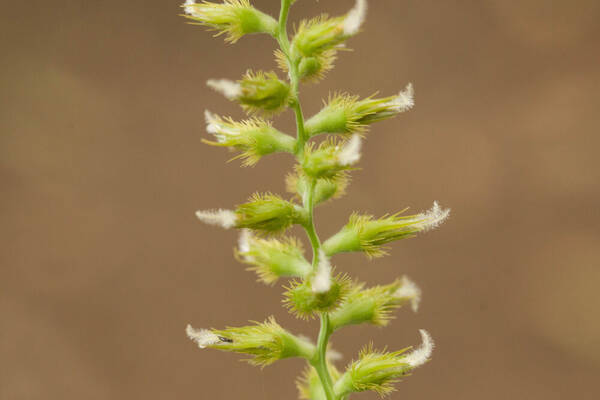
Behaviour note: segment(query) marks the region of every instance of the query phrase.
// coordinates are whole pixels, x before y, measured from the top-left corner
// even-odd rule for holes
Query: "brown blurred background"
[[[248,68],[274,69],[272,40],[254,35],[229,46],[179,17],[179,1],[32,1],[4,2],[0,23],[2,49],[0,113],[0,241],[0,399],[296,399],[293,382],[304,363],[291,359],[261,370],[241,363],[236,355],[199,350],[183,334],[187,322],[202,328],[238,325],[273,314],[292,331],[314,336],[319,326],[295,320],[280,306],[281,287],[265,288],[231,256],[236,234],[200,224],[194,217],[194,210],[239,204],[254,190],[284,192],[283,175],[293,166],[289,156],[264,158],[255,168],[240,169],[226,151],[202,145],[204,108],[237,118],[244,116],[238,107],[210,91],[203,83],[209,78],[237,78]],[[409,206],[415,211],[430,207],[434,199],[453,209],[452,218],[438,231],[393,245],[392,256],[369,262],[363,256],[347,255],[335,259],[337,267],[373,284],[386,283],[405,273],[421,284],[425,296],[418,315],[402,309],[389,328],[353,327],[334,335],[334,346],[344,354],[343,367],[366,341],[396,349],[419,342],[417,328],[428,328],[438,343],[433,361],[405,380],[391,398],[424,399],[599,399],[600,362],[600,224],[599,202],[600,4],[597,0],[557,1],[480,1],[372,0],[365,31],[348,43],[355,51],[342,54],[333,73],[321,84],[301,89],[306,115],[316,112],[329,91],[344,90],[359,94],[394,94],[410,81],[415,84],[417,107],[399,118],[377,124],[369,135],[361,165],[345,198],[317,209],[317,227],[323,239],[335,232],[354,209],[379,215]],[[352,7],[352,0],[299,0],[291,13],[293,21],[322,12],[339,14]],[[254,5],[276,15],[278,0],[254,0]],[[278,128],[293,131],[293,120],[289,112],[277,120]]]

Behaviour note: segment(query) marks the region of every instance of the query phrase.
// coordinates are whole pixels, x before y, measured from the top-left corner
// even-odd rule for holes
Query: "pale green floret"
[[[336,58],[337,50],[343,47],[343,42],[358,32],[364,20],[366,13],[366,0],[357,0],[355,7],[344,16],[329,19],[326,14],[310,20],[303,20],[298,29],[292,43],[292,53],[294,57],[299,57],[297,73],[300,80],[307,81],[316,81],[322,79],[326,73],[332,69]],[[287,72],[288,68],[284,53],[280,52],[276,54],[280,66]]]
[[[292,43],[293,51],[297,52],[304,57],[310,57],[335,47],[339,45],[352,36],[358,33],[366,15],[366,0],[357,0],[354,8],[345,15],[340,17],[330,18],[325,14],[319,17],[306,21],[302,21]]]
[[[237,216],[236,225],[237,228],[246,228],[262,232],[268,234],[273,234],[282,232],[294,224],[302,224],[306,223],[307,217],[305,209],[288,201],[287,201],[276,195],[269,193],[261,194],[257,193],[251,196],[248,202],[238,206],[235,211]]]
[[[433,208],[421,214],[406,216],[401,216],[402,212],[376,219],[370,215],[364,215],[352,214],[348,224],[323,244],[324,251],[330,256],[337,253],[362,251],[369,257],[379,257],[388,253],[384,245],[390,242],[414,236],[417,233],[435,228],[445,220],[450,213],[450,209],[441,209],[435,201]]]
[[[309,177],[317,179],[335,179],[340,173],[353,168],[354,164],[359,161],[361,155],[360,151],[361,147],[361,140],[358,135],[354,135],[348,141],[338,142],[332,139],[322,143],[316,149],[309,147],[306,151],[302,165],[303,172]]]
[[[412,369],[407,363],[403,362],[402,355],[407,349],[394,352],[375,351],[370,344],[360,352],[358,360],[353,362],[347,369],[343,376],[336,382],[335,387],[336,395],[342,397],[354,392],[360,392],[369,390],[377,392],[382,397],[389,394],[395,390],[393,385],[402,377],[408,374]]]
[[[377,351],[370,345],[364,348],[359,354],[359,359],[351,363],[342,377],[336,381],[334,389],[337,397],[342,398],[353,392],[359,392],[369,390],[379,393],[382,397],[394,391],[394,384],[402,377],[429,361],[434,347],[433,340],[426,330],[419,330],[422,340],[422,344],[410,352],[405,349],[394,352]]]
[[[304,57],[310,57],[335,47],[345,41],[349,36],[345,35],[343,28],[344,17],[330,18],[326,15],[308,20],[301,21],[299,28],[292,42],[293,50]]]
[[[337,49],[330,49],[309,57],[302,58],[299,64],[298,70],[300,78],[305,81],[312,82],[323,79],[328,72],[333,69],[335,61],[337,58]]]
[[[235,150],[241,151],[241,153],[232,159],[242,158],[242,166],[251,166],[256,164],[263,156],[274,153],[281,152],[293,153],[297,141],[292,137],[281,132],[274,128],[268,121],[258,118],[253,118],[239,122],[235,122],[230,118],[222,118],[207,111],[206,110],[205,115],[207,126],[206,130],[216,138],[216,142],[204,139],[203,142],[214,146],[229,147]]]
[[[239,245],[235,256],[242,262],[253,266],[248,269],[256,272],[260,280],[267,284],[272,284],[282,277],[289,277],[306,278],[312,271],[311,264],[304,258],[302,245],[299,241],[293,238],[271,239],[264,239],[252,236],[249,230],[244,229],[240,236]]]
[[[338,198],[344,195],[350,179],[348,174],[344,172],[340,172],[330,179],[319,179],[316,184],[314,190],[314,197],[313,197],[315,205],[320,204],[329,200]],[[310,179],[300,171],[286,176],[286,187],[288,192],[297,194],[301,199],[308,194],[310,187]]]
[[[314,345],[305,339],[296,336],[283,329],[271,316],[267,321],[248,326],[218,330],[203,330],[197,331],[188,326],[188,336],[193,340],[198,341],[197,337],[201,339],[209,335],[216,340],[203,342],[205,347],[226,351],[252,355],[252,359],[247,360],[250,364],[265,366],[282,359],[296,357],[311,359],[315,350]]]
[[[288,84],[278,79],[277,75],[273,72],[269,72],[265,73],[261,71],[257,72],[248,71],[240,82],[241,92],[237,100],[247,112],[252,113],[262,112],[268,114],[272,114],[282,111],[288,104],[290,100],[291,92],[290,88]]]
[[[348,295],[351,285],[349,278],[344,275],[340,274],[331,278],[330,289],[322,293],[314,290],[312,279],[302,281],[297,280],[291,281],[284,295],[284,305],[294,314],[298,317],[304,319],[308,319],[316,317],[320,312],[331,312],[339,307]]]
[[[412,84],[409,84],[406,89],[395,96],[380,98],[369,97],[360,101],[358,96],[353,96],[346,94],[338,94],[330,97],[324,108],[306,122],[305,128],[309,136],[313,136],[324,133],[350,134],[364,132],[372,123],[393,117],[412,108],[414,104]]]
[[[304,82],[316,82],[324,78],[326,74],[334,68],[334,64],[337,58],[337,52],[341,48],[333,48],[314,55],[309,57],[301,57],[298,63],[298,78]],[[274,52],[276,61],[281,70],[289,74],[289,68],[288,61],[284,53],[279,49]]]
[[[226,34],[226,41],[234,43],[246,34],[259,33],[265,33],[273,36],[276,35],[278,28],[278,22],[270,16],[259,11],[252,6],[248,0],[226,0],[220,4],[205,1],[197,5],[192,1],[187,1],[182,5],[186,14],[185,17],[193,21],[192,24],[203,25],[219,32],[217,35]]]
[[[405,280],[397,280],[391,284],[377,286],[365,289],[363,284],[355,284],[343,304],[330,315],[331,329],[335,330],[348,325],[354,325],[364,323],[369,323],[380,326],[386,326],[393,317],[392,313],[413,298],[398,292],[407,281]]]

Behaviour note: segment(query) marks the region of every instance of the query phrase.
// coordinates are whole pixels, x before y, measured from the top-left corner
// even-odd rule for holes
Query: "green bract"
[[[352,169],[354,164],[360,159],[360,153],[361,139],[357,136],[353,136],[349,141],[342,142],[332,139],[322,143],[318,147],[308,146],[306,150],[302,164],[302,171],[309,177],[313,179],[336,179],[342,172]]]
[[[293,238],[275,239],[263,239],[252,236],[249,231],[244,230],[239,241],[239,247],[236,253],[238,259],[243,262],[253,266],[248,269],[256,272],[260,280],[267,284],[271,284],[275,282],[281,277],[294,277],[303,278],[309,275],[312,271],[311,264],[304,258],[302,246],[300,242]]]
[[[188,326],[188,336],[197,342],[199,346],[214,348],[220,350],[252,355],[254,358],[247,360],[252,364],[266,366],[280,359],[295,357],[310,358],[314,352],[314,346],[306,340],[295,336],[285,330],[271,316],[267,321],[248,326],[232,328],[221,330],[197,331]],[[212,333],[213,339],[208,339]],[[201,342],[202,338],[206,341]]]
[[[349,178],[348,173],[340,172],[330,179],[321,179],[317,180],[314,190],[314,200],[315,206],[328,200],[338,198],[344,195],[349,182]],[[288,192],[297,194],[301,200],[303,198],[310,192],[310,185],[311,179],[305,175],[300,170],[292,174],[288,174],[286,178],[286,186]]]
[[[246,202],[233,209],[217,208],[197,211],[196,216],[202,222],[224,228],[241,230],[234,256],[256,273],[260,281],[270,285],[284,278],[284,306],[299,319],[319,318],[321,326],[315,342],[291,334],[272,319],[246,326],[219,330],[187,328],[187,335],[201,348],[209,348],[249,355],[251,364],[263,366],[291,357],[303,358],[307,366],[297,385],[301,398],[313,400],[347,400],[352,393],[369,390],[385,395],[393,390],[393,384],[401,377],[430,360],[434,343],[426,331],[420,330],[423,344],[412,351],[383,352],[367,346],[342,374],[336,367],[329,339],[345,327],[358,324],[387,325],[396,309],[408,303],[416,313],[421,295],[420,289],[405,276],[387,285],[368,286],[337,272],[330,257],[343,252],[363,252],[372,258],[385,254],[387,243],[435,228],[448,217],[449,212],[435,203],[430,210],[414,215],[393,214],[377,219],[369,215],[352,214],[348,223],[322,244],[315,227],[315,206],[342,196],[360,159],[363,134],[372,123],[393,117],[413,107],[413,88],[410,84],[396,96],[360,98],[346,94],[333,95],[320,111],[305,121],[299,96],[300,82],[318,81],[333,68],[338,52],[345,48],[345,42],[360,31],[366,15],[367,0],[355,0],[354,7],[344,15],[332,18],[325,15],[300,22],[293,39],[288,37],[287,20],[293,0],[282,0],[278,21],[253,7],[248,0],[231,0],[196,3],[192,0],[186,0],[183,6],[187,18],[226,35],[226,41],[233,42],[248,33],[264,33],[273,37],[279,46],[275,53],[276,62],[285,73],[287,80],[280,79],[274,72],[249,71],[238,81],[224,79],[208,80],[207,85],[227,98],[240,104],[247,113],[262,115],[239,121],[206,112],[206,131],[214,138],[206,143],[238,151],[243,166],[254,165],[263,157],[275,153],[289,153],[296,161],[293,171],[286,176],[286,187],[295,199],[287,200],[274,193],[255,194]],[[274,128],[271,118],[286,109],[294,112],[297,133],[293,136]],[[295,224],[306,232],[312,255],[311,261],[306,260],[300,239],[281,235]]]
[[[185,17],[193,21],[199,25],[204,25],[215,30],[219,31],[218,35],[225,34],[227,41],[234,43],[240,39],[244,34],[261,33],[266,33],[272,35],[276,34],[278,25],[276,20],[252,7],[248,0],[225,0],[222,4],[207,2],[197,4],[187,1],[184,5]]]
[[[241,92],[237,99],[244,108],[249,112],[259,112],[274,113],[282,110],[288,104],[290,97],[290,88],[288,84],[278,79],[277,75],[273,72],[265,73],[261,71],[254,73],[249,70],[240,82]]]
[[[306,122],[305,128],[309,136],[312,136],[323,133],[332,133],[347,134],[356,132],[361,133],[365,131],[369,124],[382,120],[393,117],[402,112],[409,110],[413,105],[413,91],[412,86],[410,83],[405,90],[398,95],[384,98],[377,99],[372,96],[360,101],[358,96],[352,96],[345,94],[340,94],[330,97],[329,101],[321,111]]]
[[[331,312],[340,306],[346,297],[350,287],[350,280],[345,276],[339,275],[331,279],[331,286],[329,290],[322,293],[315,292],[312,282],[309,280],[300,281],[298,280],[292,281],[284,294],[285,299],[284,304],[294,314],[303,319],[307,319],[312,318],[323,312]]]
[[[387,325],[392,316],[392,312],[413,298],[400,291],[403,285],[403,281],[397,280],[391,284],[373,287],[368,289],[363,289],[364,285],[362,284],[355,285],[348,295],[343,303],[330,316],[332,330],[336,330],[344,326],[365,323],[383,326]],[[416,297],[420,294],[416,293],[412,295]]]
[[[352,214],[348,224],[323,244],[323,248],[326,254],[331,255],[344,252],[364,251],[369,257],[379,257],[387,254],[384,244],[401,239],[414,236],[417,232],[427,231],[436,227],[448,217],[449,211],[440,208],[438,204],[434,202],[432,209],[417,215],[402,216],[402,212],[376,219],[370,215],[364,215]]]
[[[337,51],[340,49],[331,49],[306,57],[301,57],[298,63],[298,76],[302,81],[311,82],[315,82],[323,79],[328,72],[333,69],[335,61],[337,58]],[[275,54],[277,64],[284,72],[289,73],[287,60],[285,55],[281,50],[276,50]]]
[[[344,396],[352,392],[359,392],[369,390],[374,391],[381,395],[385,395],[390,393],[395,390],[393,384],[397,382],[400,377],[404,376],[412,369],[408,364],[403,361],[402,354],[407,350],[402,350],[390,353],[378,351],[373,349],[371,344],[362,350],[359,355],[359,359],[351,364],[345,374],[336,384],[336,394]]]
[[[238,206],[236,210],[237,218],[236,227],[252,229],[264,233],[277,233],[283,231],[292,225],[305,223],[307,218],[306,211],[297,205],[285,200],[278,196],[270,193],[262,194],[257,193],[252,196],[248,202]]]
[[[205,114],[207,125],[207,131],[215,136],[216,141],[203,140],[205,143],[217,146],[229,147],[243,152],[234,158],[242,158],[244,166],[250,166],[256,164],[262,156],[278,152],[284,152],[293,153],[295,144],[295,140],[291,137],[273,128],[269,122],[258,118],[254,118],[239,122],[235,122],[230,118],[222,118],[207,111]]]

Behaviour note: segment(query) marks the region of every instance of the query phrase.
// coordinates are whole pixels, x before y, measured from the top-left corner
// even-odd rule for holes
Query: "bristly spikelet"
[[[366,0],[357,0],[354,8],[349,11],[345,16],[330,18],[325,14],[315,18],[301,21],[292,43],[293,51],[298,53],[305,57],[310,57],[336,47],[352,36],[358,33],[366,15],[367,5]]]
[[[280,80],[274,72],[267,72],[259,71],[255,72],[248,70],[242,79],[236,82],[225,79],[212,79],[207,81],[207,86],[222,94],[228,99],[233,101],[237,101],[248,114],[255,114],[260,113],[266,116],[271,116],[285,109],[289,102],[291,97],[291,91],[290,87],[287,83]]]
[[[315,83],[325,78],[326,74],[334,68],[337,57],[337,52],[344,49],[340,47],[336,47],[316,54],[310,57],[303,57],[299,63],[298,68],[298,73],[302,82],[309,83]],[[281,50],[277,49],[274,53],[275,59],[278,66],[281,70],[287,74],[289,74],[289,67],[287,58]]]
[[[357,360],[351,363],[344,374],[336,383],[336,394],[343,398],[350,393],[369,390],[377,392],[382,398],[395,390],[393,385],[402,377],[407,375],[414,369],[422,365],[429,360],[434,346],[431,336],[426,331],[421,329],[422,344],[416,349],[408,353],[406,348],[395,352],[390,352],[374,350],[371,344],[362,349]]]
[[[304,57],[310,57],[336,47],[348,38],[343,34],[343,17],[330,18],[326,13],[319,16],[308,20],[302,20],[294,36],[292,44],[294,50]]]
[[[303,57],[298,65],[298,74],[303,83],[315,83],[325,78],[325,75],[334,68],[337,57],[337,52],[344,49],[340,47],[338,48],[330,49],[314,55],[310,57]],[[287,74],[289,74],[289,69],[288,60],[281,50],[277,49],[274,53],[277,65],[281,70]]]
[[[313,197],[315,205],[321,204],[330,200],[339,198],[345,195],[347,187],[350,182],[350,175],[343,170],[330,178],[325,178],[317,180],[314,191]],[[294,173],[290,173],[285,177],[286,189],[289,193],[296,194],[301,201],[307,194],[310,189],[309,178],[303,173],[301,169],[297,168]]]
[[[352,285],[350,278],[344,274],[339,274],[332,277],[329,291],[319,293],[314,291],[311,280],[294,280],[289,283],[284,294],[284,306],[298,318],[307,320],[315,317],[319,312],[331,312],[338,308],[347,296]]]
[[[386,216],[376,219],[370,215],[360,215],[354,212],[350,218],[347,226],[350,231],[357,232],[360,246],[359,250],[361,250],[370,258],[374,258],[381,257],[388,254],[388,248],[384,244],[401,239],[413,237],[419,230],[402,220],[397,219],[403,211],[390,216]]]
[[[270,154],[280,152],[286,152],[293,153],[296,141],[292,137],[282,133],[272,127],[271,123],[261,118],[252,118],[238,122],[227,117],[223,118],[205,110],[206,128],[208,133],[214,135],[216,141],[203,139],[203,142],[215,146],[228,147],[242,152],[232,159],[242,159],[242,166],[253,166],[264,156]]]
[[[352,169],[354,164],[359,161],[361,155],[360,151],[361,147],[361,138],[357,135],[353,135],[349,140],[339,141],[333,138],[323,142],[316,148],[313,146],[307,146],[302,164],[302,171],[308,176],[315,179],[336,179],[340,173]]]
[[[240,95],[236,98],[240,103],[246,112],[252,114],[257,113],[261,113],[269,116],[278,113],[285,109],[289,102],[291,97],[291,90],[288,84],[280,80],[274,72],[253,71],[248,70],[241,81],[239,81],[240,87]]]
[[[393,317],[393,312],[412,299],[405,296],[399,296],[398,292],[406,282],[402,280],[396,280],[392,284],[384,285],[380,285],[365,289],[363,284],[354,284],[345,300],[330,316],[332,329],[336,330],[344,326],[365,323],[370,323],[379,326],[386,326]]]
[[[244,34],[261,33],[266,33],[271,35],[275,35],[279,24],[271,17],[259,11],[252,6],[248,0],[224,0],[223,3],[214,3],[203,1],[202,3],[196,4],[194,0],[186,0],[182,6],[184,10],[184,17],[193,21],[191,24],[202,25],[219,32],[214,36],[225,34],[227,42],[236,43]]]
[[[377,219],[370,215],[352,214],[347,225],[342,228],[338,233],[327,240],[323,245],[325,252],[330,256],[334,254],[343,252],[362,251],[370,258],[379,257],[387,254],[387,249],[384,245],[393,241],[414,236],[416,233],[428,231],[437,227],[449,216],[450,210],[441,208],[435,201],[433,206],[430,210],[416,215],[401,216],[404,211]]]
[[[247,269],[253,271],[257,274],[259,280],[269,285],[273,284],[281,277],[292,277],[303,278],[309,275],[312,270],[311,264],[304,258],[302,244],[294,238],[290,237],[286,237],[278,239],[264,239],[253,236],[249,230],[244,229],[240,235],[238,247],[235,252],[236,257],[239,261],[253,266]]]
[[[413,98],[414,94],[412,84],[408,84],[406,88],[397,95],[383,98],[375,98],[374,95],[361,100],[358,96],[341,93],[331,95],[321,111],[306,121],[305,127],[310,137],[323,133],[342,134],[356,133],[363,134],[372,123],[393,117],[412,108],[414,104]]]
[[[245,360],[254,365],[265,366],[278,360],[291,357],[308,356],[314,352],[314,346],[309,342],[288,332],[277,323],[274,318],[270,317],[263,323],[254,322],[254,325],[233,328],[229,327],[223,330],[195,330],[189,325],[187,329],[188,335],[192,340],[196,341],[201,348],[207,347],[220,350],[251,355],[254,358]]]
[[[248,202],[238,206],[236,210],[238,228],[246,228],[258,231],[267,234],[275,234],[280,233],[294,224],[301,224],[305,222],[306,218],[306,211],[301,207],[283,199],[279,196],[269,193],[262,194],[256,193],[251,196]]]
[[[373,345],[371,344],[361,350],[359,354],[359,359],[351,364],[348,368],[349,374],[351,378],[352,391],[356,392],[360,392],[369,390],[374,391],[383,397],[391,393],[396,390],[393,385],[403,376],[410,372],[411,368],[401,362],[401,356],[406,350],[406,349],[395,352],[378,351],[373,349]]]
[[[366,0],[357,0],[354,8],[344,16],[331,18],[325,14],[309,20],[302,20],[296,32],[292,44],[292,53],[300,57],[297,70],[300,80],[308,82],[313,82],[323,79],[327,72],[331,70],[337,57],[337,51],[344,48],[343,42],[358,32],[364,20],[366,13]],[[280,68],[289,73],[288,58],[280,51],[275,54]]]
[[[316,54],[310,57],[306,57],[301,60],[298,67],[300,76],[302,80],[308,83],[315,83],[325,78],[326,74],[334,68],[337,57],[337,51],[342,50],[344,48],[337,47]]]

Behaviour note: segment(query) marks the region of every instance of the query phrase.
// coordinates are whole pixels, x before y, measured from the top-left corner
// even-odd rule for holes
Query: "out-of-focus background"
[[[0,25],[2,47],[0,113],[0,399],[296,399],[293,382],[304,363],[290,359],[260,370],[238,361],[240,356],[198,349],[183,333],[188,322],[198,327],[236,326],[272,315],[292,331],[314,336],[319,326],[295,320],[280,306],[282,288],[263,286],[231,256],[237,233],[203,225],[194,218],[194,210],[239,205],[253,190],[284,192],[283,175],[294,166],[288,156],[265,157],[255,168],[240,169],[225,150],[204,145],[204,108],[240,119],[241,109],[205,87],[207,78],[238,78],[248,68],[273,70],[274,41],[253,35],[229,46],[200,27],[185,24],[177,1],[27,1],[3,3]],[[438,342],[433,361],[402,382],[392,398],[429,399],[600,399],[600,211],[599,115],[600,99],[600,3],[596,0],[556,1],[468,1],[372,1],[364,32],[348,42],[353,51],[341,54],[335,70],[320,84],[301,88],[306,115],[315,114],[330,91],[389,95],[414,82],[417,108],[397,118],[373,126],[347,197],[317,209],[317,228],[324,239],[338,230],[353,209],[380,215],[410,206],[413,212],[429,208],[434,199],[453,210],[451,219],[436,232],[393,244],[391,256],[369,262],[362,254],[336,257],[336,267],[372,284],[386,283],[405,273],[420,284],[425,295],[418,315],[403,308],[389,328],[350,327],[333,336],[333,346],[343,354],[342,368],[367,341],[394,349],[419,343],[418,328],[427,328]],[[323,12],[340,15],[354,5],[352,0],[298,0],[292,11],[292,22]],[[279,1],[254,0],[255,6],[277,15]],[[294,131],[293,120],[289,112],[275,121],[280,130]],[[375,399],[371,393],[356,398]]]

